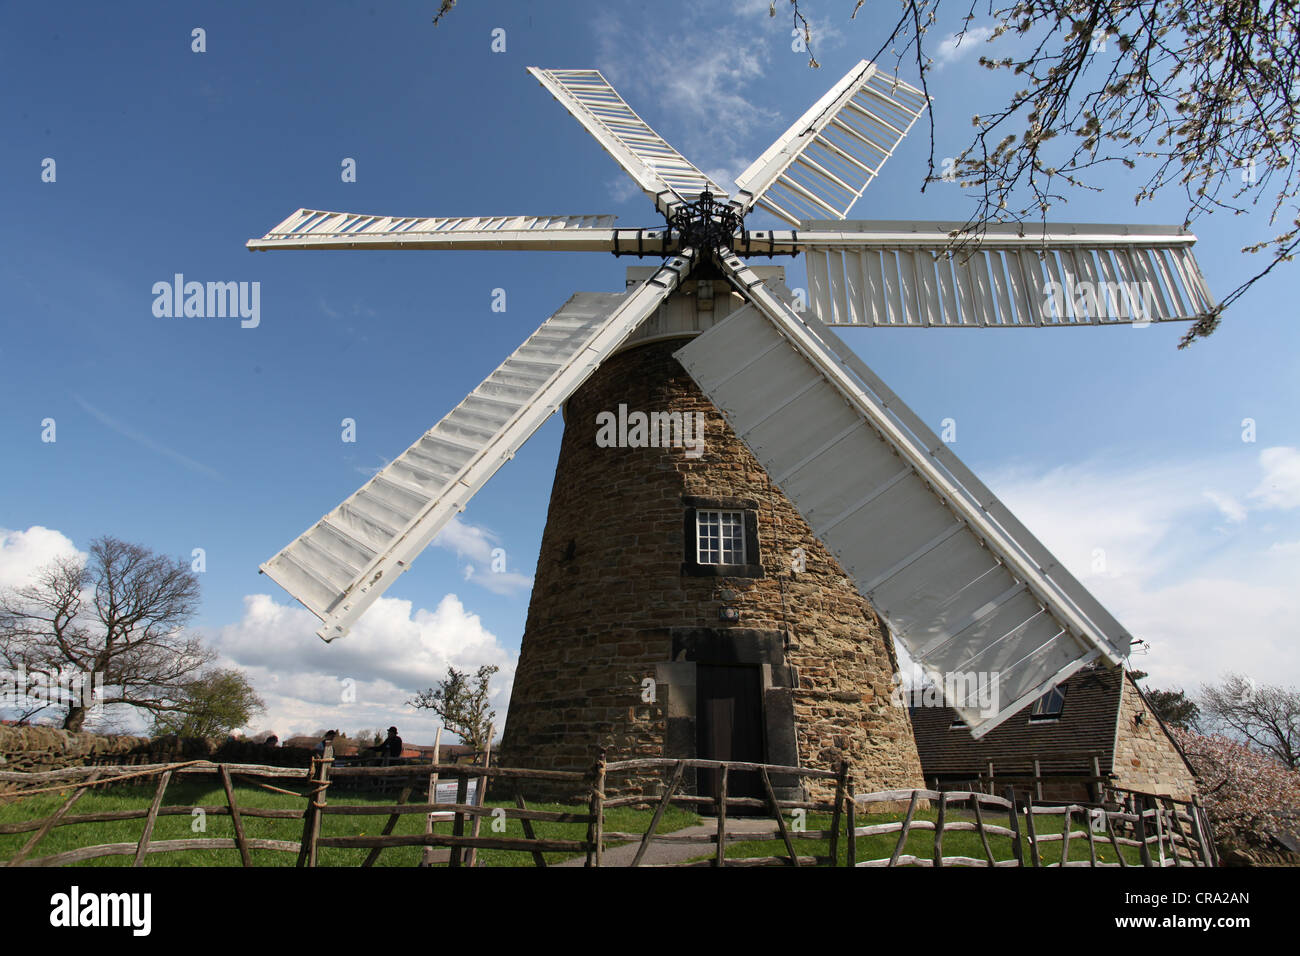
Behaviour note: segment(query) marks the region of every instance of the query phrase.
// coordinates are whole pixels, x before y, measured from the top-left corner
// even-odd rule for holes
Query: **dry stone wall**
[[[309,749],[268,747],[259,743],[165,736],[153,739],[126,735],[98,735],[90,733],[74,733],[51,727],[0,725],[0,771],[19,772],[35,772],[93,765],[128,765],[162,763],[201,759],[232,763],[251,763],[293,767],[309,766],[311,754]]]

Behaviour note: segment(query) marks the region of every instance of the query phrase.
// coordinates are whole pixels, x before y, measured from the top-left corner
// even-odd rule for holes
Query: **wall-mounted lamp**
[[[1141,726],[1144,722],[1146,716],[1146,712],[1138,712],[1134,717],[1134,722],[1136,726]]]

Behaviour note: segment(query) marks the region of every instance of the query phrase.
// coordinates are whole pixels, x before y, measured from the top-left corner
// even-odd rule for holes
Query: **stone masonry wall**
[[[682,633],[708,631],[710,640],[764,643],[779,663],[765,663],[764,706],[792,711],[798,762],[803,766],[833,770],[843,756],[851,761],[857,791],[923,786],[908,710],[890,703],[895,663],[891,644],[871,608],[793,507],[674,358],[682,339],[635,347],[612,358],[571,398],[500,757],[503,766],[582,770],[590,768],[598,745],[608,748],[608,760],[666,755],[673,717],[694,712],[694,684],[673,684],[675,646],[680,651]],[[757,529],[763,576],[729,578],[685,576],[684,496],[743,499],[757,503]],[[620,402],[631,410],[704,412],[707,444],[700,458],[687,457],[684,448],[599,448],[595,442],[597,412],[616,411]],[[610,780],[609,792],[654,791],[651,778]],[[790,567],[796,547],[806,553],[806,570],[798,574]],[[655,702],[642,702],[643,680],[657,680]],[[719,620],[722,605],[739,609],[739,621]]]
[[[1195,779],[1176,747],[1141,697],[1129,677],[1125,675],[1121,700],[1118,729],[1113,769],[1117,777],[1115,785],[1126,789],[1169,796],[1184,801],[1190,800],[1196,791]],[[1140,726],[1134,722],[1138,713],[1146,713]]]

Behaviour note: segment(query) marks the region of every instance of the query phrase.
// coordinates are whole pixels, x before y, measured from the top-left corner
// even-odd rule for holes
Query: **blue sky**
[[[181,557],[205,549],[201,627],[230,663],[245,667],[270,707],[254,727],[286,733],[399,724],[412,741],[431,736],[433,721],[401,703],[455,666],[499,663],[498,718],[503,722],[562,426],[551,420],[345,640],[326,647],[313,637],[314,619],[256,569],[446,413],[575,290],[619,291],[628,261],[593,253],[248,252],[243,246],[300,206],[401,215],[615,213],[621,226],[655,225],[653,207],[570,116],[525,73],[525,67],[600,67],[644,118],[705,171],[734,177],[847,69],[879,46],[881,32],[847,0],[810,0],[820,71],[793,47],[787,18],[769,19],[766,0],[712,3],[461,2],[438,28],[429,23],[436,3],[156,4],[6,7],[0,18],[3,208],[0,363],[0,585],[17,583],[38,563],[108,533]],[[1262,680],[1299,684],[1300,456],[1295,266],[1287,264],[1236,306],[1213,338],[1179,353],[1183,325],[1062,330],[846,330],[843,337],[932,426],[954,417],[960,455],[1150,648],[1133,662],[1160,684],[1193,687],[1234,667]],[[856,218],[964,220],[973,201],[952,183],[920,190],[929,142],[922,120],[852,212]],[[996,107],[1006,81],[976,65],[982,45],[969,41],[941,57],[931,77],[938,159],[967,145],[971,115]],[[179,272],[190,280],[260,282],[260,325],[242,329],[238,319],[155,318],[151,288]],[[1271,234],[1264,201],[1258,214],[1198,220],[1196,253],[1212,289],[1223,296],[1262,263],[1238,250]],[[1186,210],[1175,196],[1134,208],[1137,174],[1113,172],[1051,214],[1058,221],[1180,223]],[[508,574],[487,572],[491,548],[505,548]],[[357,421],[355,444],[341,441],[343,418]],[[206,30],[206,53],[191,51],[193,28]],[[343,159],[356,160],[357,182],[341,181]],[[495,288],[506,289],[507,311],[490,310]],[[55,419],[57,441],[42,442],[42,420]],[[787,283],[806,286],[800,262],[791,263]],[[494,29],[505,30],[505,53],[491,50]],[[55,160],[56,181],[42,182],[44,159]],[[1255,442],[1241,440],[1245,418],[1255,420]]]

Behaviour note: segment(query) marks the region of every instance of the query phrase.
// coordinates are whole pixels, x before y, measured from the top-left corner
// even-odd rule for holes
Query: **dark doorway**
[[[765,763],[761,679],[759,666],[698,664],[696,669],[697,691],[697,754],[701,759]],[[728,796],[763,798],[764,792],[759,774],[753,771],[733,772],[728,775]],[[701,770],[697,776],[699,795],[717,798],[721,772],[716,770]],[[708,813],[712,808],[703,804],[701,810]]]

